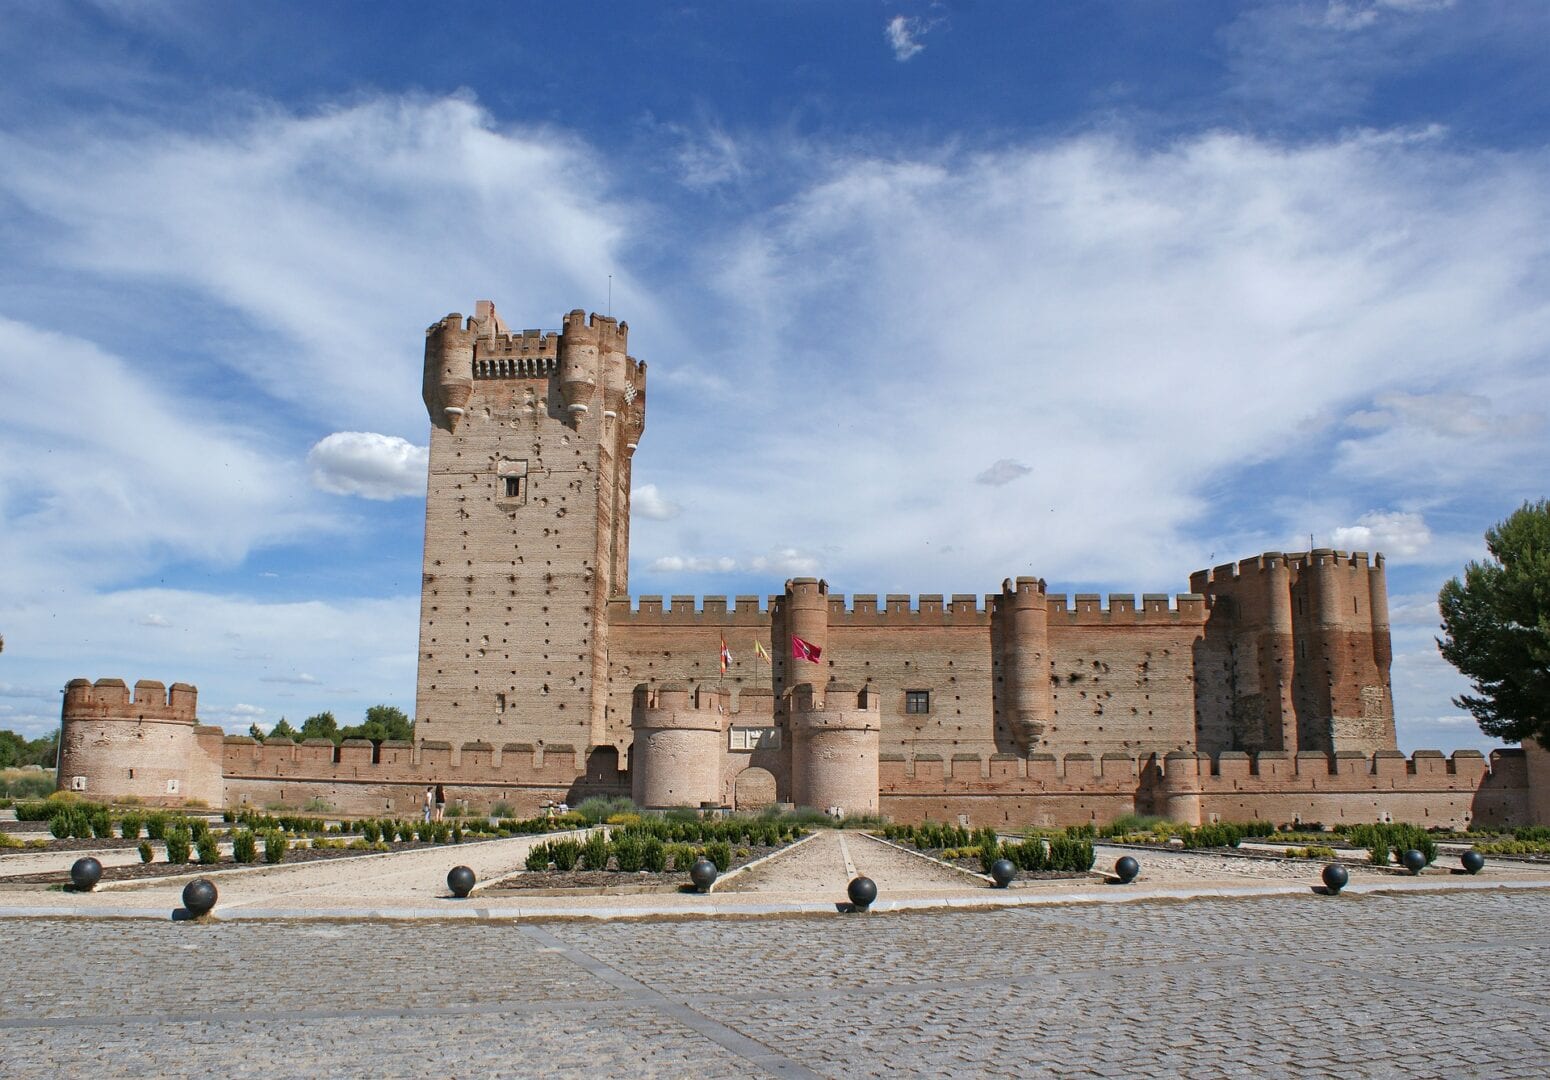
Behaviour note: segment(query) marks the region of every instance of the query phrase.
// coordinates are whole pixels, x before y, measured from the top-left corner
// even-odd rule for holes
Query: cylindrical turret
[[[1294,754],[1297,749],[1297,721],[1293,695],[1294,630],[1290,578],[1284,555],[1279,552],[1268,552],[1262,557],[1265,565],[1264,573],[1266,624],[1260,635],[1260,694],[1265,706],[1263,743],[1257,749],[1283,750]]]
[[[1389,610],[1386,583],[1385,560],[1381,553],[1375,553],[1373,565],[1368,574],[1368,585],[1373,641],[1373,653],[1374,661],[1387,684],[1392,662],[1392,650],[1389,619]]]
[[[465,325],[461,314],[453,313],[427,329],[422,395],[432,424],[453,432],[462,417],[473,390],[473,363],[476,329]]]
[[[795,578],[787,581],[785,603],[789,633],[818,648],[824,654],[828,653],[828,587],[826,581],[812,578]],[[807,667],[805,662],[797,661],[801,666],[793,670],[793,682],[801,678],[813,669]],[[789,657],[791,645],[789,641],[783,644]]]
[[[634,741],[630,765],[633,799],[638,806],[657,809],[722,804],[722,775],[727,737],[729,693],[701,687],[692,695],[684,684],[666,684],[653,691],[645,685],[637,687],[632,722]]]
[[[1209,771],[1209,757],[1202,758],[1191,752],[1175,751],[1167,754],[1164,760],[1164,771],[1161,784],[1161,815],[1168,820],[1198,827],[1202,822],[1201,784],[1202,766]]]
[[[797,805],[826,811],[837,808],[846,815],[878,813],[879,806],[879,772],[880,722],[879,697],[867,691],[839,685],[830,686],[822,697],[810,682],[792,689],[789,708],[789,726],[792,737],[792,799]]]
[[[1003,661],[1011,708],[1010,721],[1014,738],[1025,753],[1036,749],[1053,718],[1053,699],[1050,680],[1046,588],[1042,580],[1029,576],[1003,582],[1002,604],[1008,620]]]
[[[597,328],[588,325],[584,311],[576,308],[565,317],[558,349],[561,393],[568,412],[574,417],[587,413],[599,381],[599,349]]]

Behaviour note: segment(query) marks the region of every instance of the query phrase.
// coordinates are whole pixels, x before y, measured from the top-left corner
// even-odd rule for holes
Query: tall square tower
[[[569,744],[579,752],[604,743],[608,672],[607,599],[627,591],[631,459],[644,427],[645,367],[627,355],[627,324],[573,310],[558,331],[508,331],[489,301],[479,301],[471,319],[453,313],[427,330],[423,393],[431,424],[415,732],[420,741]]]

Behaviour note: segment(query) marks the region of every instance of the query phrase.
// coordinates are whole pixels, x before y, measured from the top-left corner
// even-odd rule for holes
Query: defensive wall
[[[340,813],[405,815],[418,812],[427,785],[442,784],[450,798],[480,812],[504,801],[520,816],[592,795],[633,795],[646,805],[762,806],[774,801],[776,789],[797,791],[799,804],[880,813],[899,822],[956,821],[1001,827],[1103,823],[1127,813],[1154,814],[1189,823],[1254,820],[1332,824],[1391,820],[1443,826],[1550,823],[1550,753],[1536,744],[1491,753],[1419,751],[1408,758],[1396,752],[1263,752],[1031,755],[878,751],[878,705],[865,688],[799,686],[781,703],[760,688],[746,688],[736,710],[725,687],[638,686],[642,733],[710,732],[715,740],[676,748],[687,767],[641,774],[659,785],[689,774],[715,778],[702,792],[643,793],[604,747],[587,755],[570,745],[409,743],[323,740],[260,742],[197,723],[195,688],[141,680],[132,695],[122,679],[79,680],[67,686],[62,716],[60,782],[94,798],[136,797],[152,805],[300,806],[318,798]],[[727,752],[726,736],[740,730],[756,736]]]

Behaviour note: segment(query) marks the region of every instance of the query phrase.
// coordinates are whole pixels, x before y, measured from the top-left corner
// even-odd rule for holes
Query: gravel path
[[[812,897],[843,896],[851,876],[846,861],[847,854],[857,873],[871,878],[877,883],[880,893],[896,898],[916,895],[969,893],[984,889],[984,884],[971,877],[898,850],[856,831],[821,830],[816,837],[788,853],[775,857],[716,891],[727,893],[751,893]]]

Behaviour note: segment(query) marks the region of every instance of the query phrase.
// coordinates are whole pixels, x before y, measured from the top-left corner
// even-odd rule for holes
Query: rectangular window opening
[[[926,690],[906,690],[905,695],[905,713],[910,714],[928,714],[930,710],[930,692]]]

